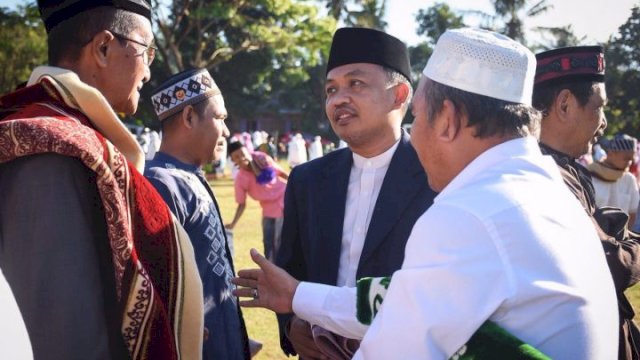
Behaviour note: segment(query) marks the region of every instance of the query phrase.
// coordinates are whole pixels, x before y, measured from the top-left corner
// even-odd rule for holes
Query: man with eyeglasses
[[[14,294],[29,335],[35,359],[200,359],[203,339],[203,315],[202,288],[189,239],[154,188],[143,178],[144,154],[134,138],[115,113],[133,114],[137,109],[141,88],[149,79],[154,54],[150,7],[144,0],[42,1],[37,3],[48,34],[49,65],[35,68],[26,87],[0,97],[0,266]]]
[[[136,56],[142,56],[143,62],[148,66],[150,66],[154,59],[157,48],[151,44],[146,44],[140,41],[132,39],[117,33],[114,31],[110,31],[112,35],[122,41],[128,41],[141,46],[140,48],[141,50],[139,54],[136,54]]]

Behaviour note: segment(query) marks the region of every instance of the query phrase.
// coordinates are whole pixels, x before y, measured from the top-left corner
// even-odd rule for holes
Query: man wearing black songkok
[[[623,291],[640,281],[640,235],[627,230],[628,215],[620,210],[613,208],[597,208],[595,200],[595,193],[591,177],[588,170],[576,162],[577,158],[590,151],[592,146],[603,133],[607,125],[604,110],[607,100],[604,82],[605,77],[604,50],[601,46],[581,46],[556,49],[537,54],[537,65],[532,105],[543,112],[540,139],[540,145],[543,152],[552,156],[560,168],[566,184],[578,199],[593,221],[602,243],[613,278],[616,289],[620,318],[619,351],[619,359],[639,359],[640,333],[633,321],[634,311]],[[575,256],[580,256],[577,248]]]
[[[369,276],[389,276],[402,265],[405,245],[415,221],[432,204],[434,195],[427,185],[427,178],[409,141],[409,137],[400,126],[411,99],[410,69],[407,49],[400,40],[380,31],[360,28],[342,28],[335,32],[329,57],[325,87],[325,110],[331,126],[336,134],[350,146],[296,167],[290,175],[285,197],[284,221],[281,244],[275,262],[298,280],[341,286],[355,286],[356,279]],[[293,315],[279,316],[282,349],[288,354],[298,353],[302,358],[317,358],[322,357],[313,341],[309,324]],[[307,307],[309,301],[322,301],[323,295],[306,292],[302,285],[296,292],[294,310]],[[328,320],[337,313],[327,310]],[[345,303],[339,299],[333,298],[328,302]]]

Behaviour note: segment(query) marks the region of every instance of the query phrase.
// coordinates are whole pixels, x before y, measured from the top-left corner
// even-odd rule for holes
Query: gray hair
[[[65,60],[75,61],[79,58],[82,48],[88,44],[100,31],[107,30],[126,36],[136,29],[139,24],[139,18],[132,12],[107,6],[101,6],[80,13],[62,22],[53,28],[48,35],[48,57],[50,65],[56,65]]]
[[[409,91],[407,98],[403,104],[401,109],[403,116],[407,111],[412,99],[413,95],[413,88],[409,80],[403,75],[397,71],[387,67],[383,67],[384,70],[387,76],[386,86],[391,87],[400,84],[404,84],[408,87]]]
[[[533,135],[537,137],[539,133],[541,113],[532,107],[525,104],[510,102],[472,93],[439,83],[425,77],[426,83],[424,100],[428,103],[427,118],[431,122],[442,109],[445,100],[451,101],[457,110],[468,117],[468,127],[475,127],[476,131],[474,137],[485,138],[496,136],[515,135],[522,136]]]

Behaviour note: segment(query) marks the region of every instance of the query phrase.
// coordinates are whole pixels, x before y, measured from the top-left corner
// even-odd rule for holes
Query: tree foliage
[[[636,137],[640,137],[640,132],[638,128],[640,124],[640,7],[635,7],[627,21],[619,27],[619,34],[608,42],[605,55],[606,63],[606,84],[609,101],[607,115],[609,125],[607,131],[612,134],[623,131]]]
[[[171,74],[190,68],[208,68],[222,90],[231,117],[253,118],[261,111],[276,110],[284,104],[296,109],[313,108],[306,104],[322,101],[308,88],[314,83],[310,75],[313,69],[325,61],[336,24],[333,18],[320,16],[318,7],[306,1],[298,0],[232,0],[216,2],[200,0],[175,0],[167,7],[157,7],[154,12],[159,52],[159,57],[152,69],[153,77],[151,85],[146,87],[145,94],[147,99],[152,88]],[[147,113],[152,111],[148,102],[145,106]],[[294,94],[293,89],[300,90]]]
[[[329,13],[334,19],[344,21],[345,25],[355,27],[361,27],[377,29],[384,31],[388,25],[384,19],[386,11],[386,0],[326,0],[326,7],[329,11]]]
[[[0,8],[0,94],[12,91],[21,83],[27,81],[30,74],[34,67],[46,63],[47,57],[46,32],[40,19],[37,7],[33,3],[19,6],[14,11],[4,7]]]
[[[526,44],[524,19],[537,16],[551,9],[553,7],[547,3],[547,0],[539,0],[531,6],[527,7],[531,1],[527,0],[491,0],[492,4],[494,8],[496,16],[503,22],[502,26],[495,29],[516,41]]]
[[[460,28],[466,26],[464,22],[463,16],[456,13],[445,3],[437,3],[426,9],[420,9],[415,18],[418,25],[417,34],[425,37],[424,41],[415,46],[409,47],[410,59],[412,67],[412,72],[415,79],[418,79],[423,69],[431,55],[434,47],[439,37],[448,29]]]
[[[576,36],[571,25],[568,25],[560,27],[538,27],[534,29],[543,35],[551,35],[551,39],[545,43],[534,45],[533,48],[537,51],[543,51],[552,49],[579,45],[584,42],[587,36],[580,37]]]
[[[426,9],[420,9],[415,18],[418,24],[417,35],[426,35],[427,41],[430,45],[435,45],[439,37],[448,29],[460,28],[465,26],[463,16],[457,14],[445,3],[437,3]]]
[[[348,15],[345,19],[345,24],[349,26],[371,28],[384,31],[388,25],[384,19],[386,11],[386,0],[360,0],[361,10],[352,10],[347,12]]]
[[[164,66],[171,72],[180,71],[190,67],[211,68],[228,61],[238,54],[269,48],[277,55],[293,53],[296,57],[304,57],[309,61],[319,61],[314,56],[319,49],[326,47],[326,35],[330,35],[335,27],[334,22],[319,17],[317,7],[300,1],[284,0],[231,0],[216,2],[201,0],[174,0],[168,9],[157,7],[154,13],[155,23],[160,31],[157,42]]]

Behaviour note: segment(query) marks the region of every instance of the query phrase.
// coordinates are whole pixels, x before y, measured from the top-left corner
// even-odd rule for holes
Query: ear
[[[460,133],[462,126],[460,115],[455,106],[450,100],[446,99],[445,98],[440,114],[436,115],[438,119],[435,120],[436,136],[444,142],[451,142],[455,140]]]
[[[181,115],[181,121],[186,128],[191,130],[194,126],[197,119],[195,118],[196,116],[193,106],[189,105],[188,105],[182,110]]]
[[[394,92],[395,96],[393,105],[393,109],[398,109],[402,107],[402,105],[406,100],[409,94],[410,89],[409,88],[405,83],[399,83],[399,84],[395,86]]]
[[[563,122],[568,120],[570,116],[572,110],[576,103],[576,100],[573,94],[567,89],[562,89],[556,97],[553,106],[553,110],[558,118]]]
[[[86,48],[89,53],[91,57],[98,66],[102,68],[107,67],[115,43],[114,41],[114,37],[108,30],[103,30],[94,36]]]

